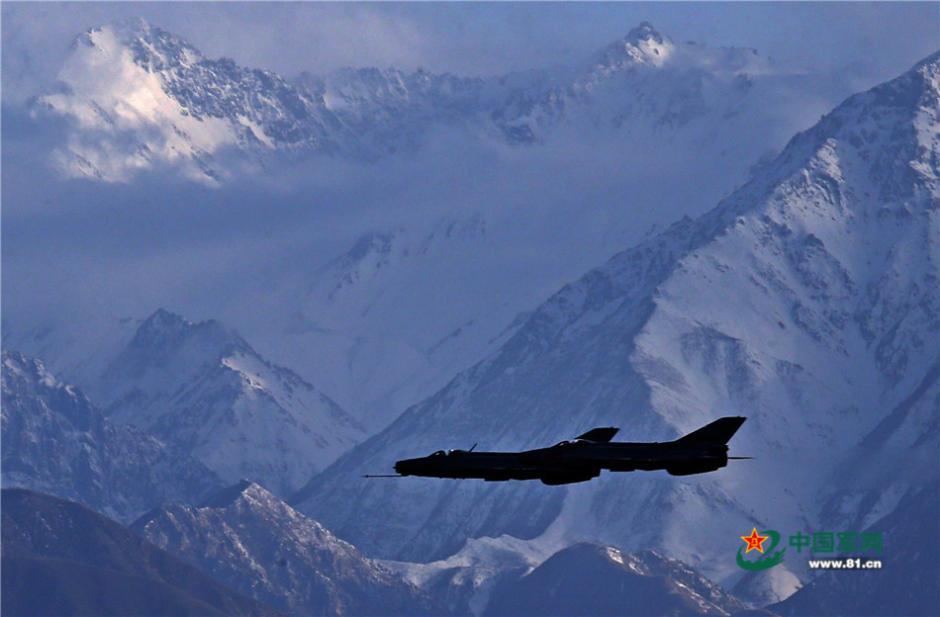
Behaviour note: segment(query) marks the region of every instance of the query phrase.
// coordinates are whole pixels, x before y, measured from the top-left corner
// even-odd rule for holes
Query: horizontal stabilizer
[[[610,442],[613,437],[619,432],[619,428],[613,427],[600,427],[592,429],[585,433],[575,438],[575,439],[600,443],[605,443]]]
[[[735,417],[727,417],[721,418],[678,439],[675,443],[688,444],[726,444],[743,424],[747,418],[737,416]]]

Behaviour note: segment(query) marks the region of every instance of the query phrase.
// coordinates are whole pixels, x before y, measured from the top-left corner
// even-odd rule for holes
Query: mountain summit
[[[635,65],[641,65],[662,66],[671,56],[675,48],[671,40],[660,33],[648,22],[644,21],[636,27],[630,30],[623,39],[608,46],[599,54],[598,64],[609,70],[616,70]]]
[[[39,107],[69,118],[76,124],[65,146],[57,154],[60,165],[67,175],[97,178],[106,181],[127,181],[136,169],[176,164],[187,177],[212,184],[224,178],[224,167],[215,159],[229,149],[247,151],[304,148],[320,151],[335,151],[338,124],[319,98],[286,82],[283,78],[270,71],[240,68],[230,59],[209,60],[183,40],[140,19],[91,29],[77,38],[59,75],[60,91],[39,97]]]
[[[111,420],[153,432],[166,442],[191,453],[229,483],[245,477],[268,484],[274,491],[285,495],[364,436],[364,428],[329,397],[291,371],[266,361],[235,331],[214,320],[194,323],[161,308],[141,323],[129,344],[112,362],[95,388],[107,407]]]

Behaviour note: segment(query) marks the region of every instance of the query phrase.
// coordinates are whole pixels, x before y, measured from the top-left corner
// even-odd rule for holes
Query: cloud
[[[505,262],[530,264],[536,273],[541,259],[565,263],[571,277],[639,238],[653,225],[663,227],[680,215],[702,213],[733,187],[722,160],[703,160],[701,151],[659,143],[647,148],[642,138],[561,132],[542,148],[515,148],[449,131],[438,132],[418,155],[386,158],[377,165],[322,158],[273,166],[270,175],[240,179],[214,191],[179,180],[172,169],[151,169],[127,185],[103,185],[82,181],[56,181],[48,168],[48,153],[66,131],[61,123],[30,120],[15,104],[53,82],[73,37],[84,28],[138,14],[192,41],[210,57],[229,56],[244,65],[269,67],[288,74],[305,69],[326,70],[345,65],[388,65],[483,73],[575,62],[648,17],[675,39],[696,38],[715,44],[741,44],[787,52],[795,63],[829,56],[829,63],[856,62],[867,80],[880,71],[892,77],[916,61],[921,48],[935,43],[917,20],[922,7],[889,8],[851,5],[505,5],[163,4],[3,4],[3,299],[7,315],[67,321],[102,309],[123,316],[141,316],[162,305],[177,307],[196,318],[254,311],[287,272],[302,279],[348,248],[363,231],[425,226],[449,214],[483,212],[491,228],[509,235],[499,246],[512,252]],[[806,128],[833,100],[799,106],[798,128]],[[906,28],[904,37],[875,32],[880,18],[892,29]],[[874,69],[868,53],[873,40],[882,42]],[[753,161],[731,161],[745,168]]]
[[[262,175],[234,174],[232,180],[215,189],[184,181],[174,169],[157,167],[140,173],[128,184],[56,179],[46,165],[46,156],[65,132],[63,125],[6,109],[4,116],[3,293],[7,314],[39,321],[69,321],[75,314],[91,314],[103,308],[122,316],[141,316],[164,304],[183,308],[195,317],[249,312],[261,304],[266,293],[312,273],[351,246],[364,232],[406,228],[420,235],[445,217],[483,215],[507,264],[531,264],[532,277],[561,272],[573,277],[634,241],[654,225],[664,226],[683,214],[696,214],[712,206],[729,187],[729,165],[746,168],[747,163],[705,156],[681,142],[671,145],[634,131],[628,140],[621,133],[561,127],[542,147],[517,147],[459,130],[437,130],[420,151],[366,163],[329,156],[271,162]]]

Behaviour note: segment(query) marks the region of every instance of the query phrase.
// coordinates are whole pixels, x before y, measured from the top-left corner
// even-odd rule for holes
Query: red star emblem
[[[740,536],[741,539],[747,543],[747,547],[745,551],[745,554],[752,550],[756,550],[761,553],[763,553],[762,543],[770,536],[760,536],[755,528],[753,528],[751,534],[748,536]]]

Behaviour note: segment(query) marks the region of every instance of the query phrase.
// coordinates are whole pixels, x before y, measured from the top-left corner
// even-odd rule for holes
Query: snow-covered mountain
[[[748,105],[748,97],[754,97],[755,84],[776,72],[771,64],[751,49],[729,48],[712,48],[694,43],[677,44],[645,21],[618,41],[611,43],[555,84],[541,90],[514,93],[508,104],[493,115],[507,136],[520,141],[541,140],[555,126],[565,120],[589,120],[607,128],[620,127],[629,132],[638,128],[661,130],[661,137],[667,137],[682,126],[717,112],[727,115],[761,113],[761,109]]]
[[[304,149],[327,152],[336,151],[341,128],[321,99],[293,86],[272,71],[241,68],[229,59],[207,60],[195,48],[179,38],[140,19],[91,29],[74,40],[72,51],[60,73],[58,91],[40,96],[37,107],[72,119],[76,124],[64,148],[57,153],[62,170],[69,176],[95,178],[109,182],[129,180],[135,170],[173,163],[192,179],[214,183],[225,176],[224,166],[216,159],[227,150]]]
[[[681,220],[665,232],[619,254],[543,303],[498,350],[342,458],[297,495],[294,504],[370,554],[409,559],[441,558],[459,549],[467,537],[507,533],[518,537],[589,538],[632,549],[655,548],[700,568],[709,577],[722,582],[740,575],[732,558],[742,530],[756,523],[779,529],[799,529],[839,521],[871,521],[892,510],[905,489],[935,472],[937,352],[940,347],[940,188],[937,162],[940,158],[940,55],[933,55],[897,79],[848,99],[811,129],[796,136],[773,162],[702,218]],[[552,443],[598,425],[622,426],[627,440],[669,439],[729,413],[750,417],[732,445],[737,452],[758,457],[710,475],[680,479],[651,474],[609,475],[589,484],[563,488],[513,483],[498,485],[420,480],[363,484],[355,476],[388,468],[396,459],[478,441],[483,449],[515,449]],[[843,466],[857,460],[859,445],[877,453],[878,469],[845,479]],[[381,522],[360,513],[388,512]],[[839,496],[838,508],[817,506]]]
[[[645,230],[663,228],[679,213],[699,214],[747,177],[754,163],[847,93],[839,83],[819,75],[792,75],[747,50],[675,42],[645,23],[575,66],[481,79],[388,69],[349,69],[321,76],[305,74],[293,84],[272,73],[208,59],[183,40],[143,21],[99,27],[80,36],[61,74],[62,90],[39,97],[38,106],[72,119],[61,154],[72,175],[131,181],[135,170],[165,164],[180,165],[183,173],[222,183],[229,150],[252,154],[328,152],[371,160],[397,152],[403,156],[384,159],[393,171],[428,140],[441,149],[427,156],[454,162],[435,173],[422,163],[406,186],[430,184],[418,191],[378,195],[379,224],[364,216],[347,253],[329,260],[316,240],[282,262],[284,268],[264,277],[263,289],[203,298],[193,313],[222,316],[247,336],[264,356],[317,384],[371,429],[380,427],[494,349],[521,322],[515,321],[564,283],[640,237]],[[70,379],[85,384],[88,368],[71,369],[102,351],[97,339],[124,340],[109,332],[126,328],[94,314],[95,326],[76,328],[72,312],[59,321],[9,313],[16,332],[4,331],[18,348],[45,358]],[[440,145],[432,138],[441,126],[461,136]],[[189,312],[191,298],[167,298]],[[271,311],[262,317],[253,309],[260,301]],[[530,147],[506,148],[506,141]]]
[[[263,482],[280,494],[287,494],[314,473],[324,467],[365,435],[361,425],[327,396],[288,369],[272,364],[260,356],[238,333],[214,320],[193,323],[161,308],[141,323],[131,341],[114,359],[94,388],[97,396],[106,403],[106,411],[112,421],[144,429],[197,458],[228,483],[246,478]]]
[[[578,615],[613,616],[698,615],[727,616],[744,611],[743,603],[681,562],[663,556],[654,551],[645,551],[635,554],[625,553],[613,547],[581,543],[560,551],[518,580],[503,583],[496,590],[483,615],[503,616]]]
[[[209,574],[221,582],[285,613],[296,615],[393,615],[440,614],[440,610],[426,596],[378,563],[364,557],[351,545],[337,538],[317,522],[304,516],[257,484],[244,482],[223,490],[199,506],[171,505],[152,511],[135,523],[132,527],[154,544]]]
[[[512,537],[472,539],[459,553],[444,561],[425,564],[372,561],[313,520],[301,514],[255,483],[243,482],[225,489],[198,506],[172,505],[151,511],[131,527],[152,543],[216,578],[219,582],[289,614],[529,614],[539,602],[552,601],[556,614],[624,614],[631,605],[638,614],[669,614],[683,606],[682,614],[729,615],[745,606],[682,563],[648,552],[632,556],[610,547],[578,545],[549,556]],[[585,583],[622,591],[616,598],[592,592]]]
[[[305,72],[292,82],[268,70],[242,68],[229,59],[206,59],[191,43],[139,19],[97,27],[78,36],[60,73],[56,90],[39,96],[34,110],[68,118],[72,123],[66,143],[55,153],[59,167],[68,176],[127,182],[140,170],[169,165],[178,167],[186,177],[213,185],[226,180],[234,169],[233,153],[248,154],[264,168],[265,152],[338,155],[361,160],[418,149],[435,129],[459,130],[466,136],[527,144],[545,141],[558,127],[624,129],[623,138],[692,141],[700,145],[713,144],[722,165],[752,161],[825,109],[820,102],[844,86],[818,76],[794,75],[778,69],[749,49],[713,48],[693,43],[676,44],[645,22],[577,66],[481,78],[384,68],[343,69],[323,76]]]
[[[4,487],[23,487],[78,501],[120,520],[127,521],[164,502],[199,500],[219,488],[221,482],[216,475],[200,463],[144,432],[112,423],[97,409],[79,389],[56,379],[41,362],[5,349],[2,356],[2,409],[0,415],[2,442],[2,483]]]

